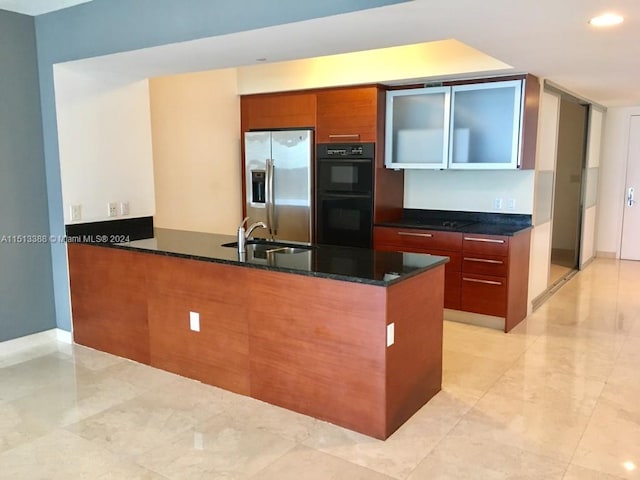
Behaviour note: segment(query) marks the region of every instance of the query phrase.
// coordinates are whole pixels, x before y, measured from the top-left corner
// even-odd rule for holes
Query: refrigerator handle
[[[265,173],[266,177],[265,182],[265,200],[266,220],[268,232],[269,236],[272,236],[271,217],[271,211],[270,207],[271,199],[271,184],[270,179],[271,175],[270,166],[270,159],[265,159]]]
[[[267,207],[270,210],[269,215],[270,219],[269,222],[269,226],[271,233],[272,237],[277,235],[277,222],[275,213],[275,192],[274,187],[275,167],[274,160],[270,158],[269,163],[270,164],[268,182],[269,182],[270,198],[269,203]]]

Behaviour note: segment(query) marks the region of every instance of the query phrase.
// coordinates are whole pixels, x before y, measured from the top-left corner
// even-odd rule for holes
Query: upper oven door
[[[336,192],[366,194],[371,194],[373,186],[373,159],[337,159],[317,158],[317,187],[319,192]]]

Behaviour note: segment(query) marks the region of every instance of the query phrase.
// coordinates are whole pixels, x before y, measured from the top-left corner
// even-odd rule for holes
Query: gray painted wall
[[[46,243],[10,243],[5,236],[38,235],[48,238],[49,232],[47,201],[43,155],[41,113],[38,80],[35,29],[33,17],[7,12],[0,9],[0,341],[11,339],[56,327],[54,311],[50,246]]]
[[[255,0],[96,0],[74,7],[36,17],[36,23],[42,109],[50,226],[52,235],[64,235],[64,229],[60,169],[58,151],[53,72],[53,64],[67,61],[243,31],[404,2],[409,0],[327,0],[312,2],[296,0],[279,0],[275,1]],[[64,245],[51,244],[57,327],[67,330],[71,329],[66,249]]]

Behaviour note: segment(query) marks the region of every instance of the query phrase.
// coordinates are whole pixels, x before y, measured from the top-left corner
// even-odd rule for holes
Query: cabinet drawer
[[[466,311],[502,317],[506,316],[506,303],[507,296],[506,279],[503,277],[498,277],[463,273],[461,280],[461,309]]]
[[[438,250],[459,252],[461,248],[462,238],[462,234],[455,232],[445,232],[430,230],[401,228],[383,227],[374,227],[374,244],[397,245],[401,251],[416,251],[408,248],[427,250]]]
[[[475,255],[471,253],[468,253],[462,256],[462,271],[466,273],[472,273],[484,275],[499,276],[506,277],[508,272],[508,257],[492,255]]]
[[[462,237],[462,250],[464,255],[472,254],[497,255],[507,256],[509,247],[509,238],[505,236],[489,235],[464,234]]]

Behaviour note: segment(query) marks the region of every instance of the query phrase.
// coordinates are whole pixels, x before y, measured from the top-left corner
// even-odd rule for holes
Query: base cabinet
[[[451,309],[461,309],[461,303],[460,290],[462,233],[416,229],[383,227],[375,226],[374,231],[374,248],[378,250],[413,252],[449,257],[449,261],[445,266],[445,276],[444,307]]]
[[[449,256],[450,261],[445,268],[445,308],[505,318],[505,332],[509,331],[527,316],[527,305],[530,237],[529,229],[511,236],[468,234],[427,230],[376,226],[374,230],[374,249],[391,250]]]

